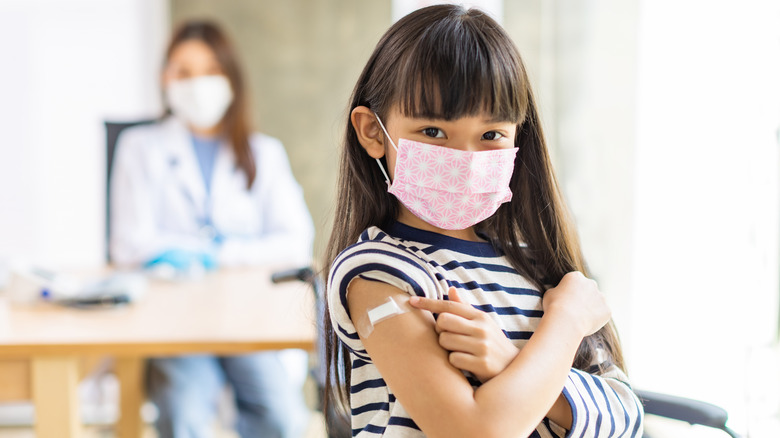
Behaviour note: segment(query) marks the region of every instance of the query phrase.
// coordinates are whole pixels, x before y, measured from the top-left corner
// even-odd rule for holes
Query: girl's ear
[[[356,132],[359,142],[369,155],[373,158],[380,158],[385,155],[384,138],[383,132],[377,121],[375,114],[368,107],[362,106],[358,106],[352,110],[350,117],[352,125]]]

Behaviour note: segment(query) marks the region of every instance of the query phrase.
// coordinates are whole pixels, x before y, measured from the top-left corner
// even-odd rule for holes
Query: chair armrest
[[[306,267],[289,269],[272,273],[271,280],[272,283],[280,283],[290,281],[312,282],[315,275],[314,270],[309,266]]]
[[[727,428],[726,424],[728,417],[727,411],[720,407],[712,404],[692,399],[647,391],[639,390],[635,390],[635,392],[642,402],[644,406],[645,413],[673,419],[686,422],[690,424],[697,424],[723,430],[733,437],[738,437],[740,436]]]

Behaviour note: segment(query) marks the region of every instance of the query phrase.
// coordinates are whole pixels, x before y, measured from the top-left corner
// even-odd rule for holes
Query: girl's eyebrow
[[[454,121],[452,120],[447,120],[443,118],[436,118],[414,117],[410,117],[411,121],[415,123],[426,123],[430,122],[439,123],[443,122],[445,123]]]
[[[495,118],[487,117],[482,120],[486,123],[491,123],[495,124],[500,123],[507,123],[516,124],[517,122],[513,120],[507,120],[499,118]]]

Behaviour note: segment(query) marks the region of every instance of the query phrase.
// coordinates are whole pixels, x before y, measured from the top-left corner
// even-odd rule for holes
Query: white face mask
[[[166,99],[174,115],[180,118],[187,123],[197,128],[206,129],[216,126],[221,120],[233,100],[233,93],[228,79],[220,74],[210,76],[200,76],[188,79],[176,80],[170,82],[166,88]]]

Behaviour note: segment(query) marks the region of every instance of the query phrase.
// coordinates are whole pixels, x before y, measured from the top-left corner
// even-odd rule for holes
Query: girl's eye
[[[444,138],[444,134],[442,130],[438,128],[428,127],[430,128],[424,128],[422,131],[423,134],[429,137],[436,138]]]
[[[504,137],[502,134],[496,131],[491,131],[484,133],[482,136],[482,140],[497,140]]]

